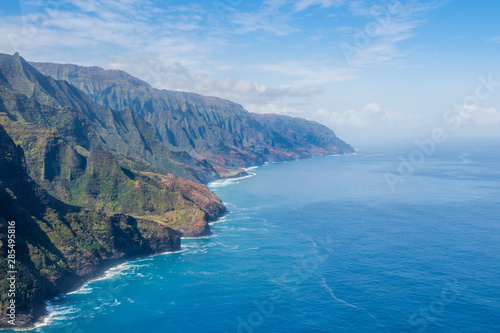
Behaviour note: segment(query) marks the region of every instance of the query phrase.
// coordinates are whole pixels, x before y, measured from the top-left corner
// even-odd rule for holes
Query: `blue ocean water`
[[[50,302],[51,315],[44,325],[31,332],[373,332],[500,332],[500,149],[500,141],[451,141],[441,145],[430,155],[412,154],[418,148],[411,142],[362,145],[355,155],[332,156],[263,166],[252,170],[254,177],[211,184],[211,188],[225,203],[231,212],[219,222],[212,225],[213,236],[201,239],[183,239],[182,252],[160,255],[127,263],[109,271],[104,278],[87,284],[77,291]],[[413,164],[403,164],[411,157],[424,158]]]

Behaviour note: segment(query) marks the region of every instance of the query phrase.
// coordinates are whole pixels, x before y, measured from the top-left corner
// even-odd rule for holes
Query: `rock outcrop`
[[[11,297],[8,296],[7,271],[13,270],[9,265],[7,254],[13,247],[8,247],[7,236],[8,221],[15,221],[15,244],[16,296],[16,328],[30,326],[45,313],[43,301],[60,293],[70,291],[86,280],[96,277],[109,267],[127,259],[180,249],[180,235],[170,228],[159,223],[122,214],[109,215],[65,204],[50,195],[28,176],[23,151],[16,145],[0,125],[0,214],[0,228],[2,236],[0,243],[0,284],[2,289],[0,308],[2,319],[0,327],[11,328],[6,317],[6,307]]]

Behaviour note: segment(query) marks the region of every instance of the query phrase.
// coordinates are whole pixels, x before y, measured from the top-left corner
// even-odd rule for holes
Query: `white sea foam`
[[[210,225],[219,223],[226,222],[227,218],[227,216],[224,216],[220,218],[215,221],[209,222]]]
[[[123,272],[129,269],[130,269],[131,265],[129,261],[124,263],[120,264],[109,269],[105,272],[102,276],[92,280],[90,282],[100,281],[109,279],[122,275]]]
[[[205,271],[204,271],[186,271],[185,275],[195,275],[193,276],[202,275],[217,275],[221,273],[216,271],[215,272]]]
[[[382,327],[386,327],[384,325],[379,322],[379,321],[374,315],[364,308],[357,306],[339,298],[335,295],[333,291],[328,285],[325,278],[321,275],[320,284],[321,286],[327,290],[327,291],[333,299],[349,307],[359,310],[363,311],[375,320],[378,325]]]
[[[49,325],[55,321],[62,321],[67,320],[70,315],[80,312],[82,310],[71,306],[55,306],[50,303],[52,302],[46,302],[48,314],[43,320],[42,322],[35,324],[35,328],[40,328]]]
[[[96,307],[94,307],[94,310],[97,310],[108,307],[113,307],[117,306],[121,304],[122,303],[117,300],[119,299],[113,299],[115,300],[111,303],[112,302],[105,302],[100,305]]]
[[[257,229],[253,229],[241,227],[239,228],[237,228],[233,230],[240,231],[253,231]]]
[[[258,231],[256,232],[261,231],[268,232],[269,230],[265,228],[248,228],[241,227],[233,229],[236,231]]]
[[[46,301],[46,309],[48,313],[48,315],[44,317],[42,322],[36,323],[34,327],[39,328],[46,326],[47,326],[51,323],[52,323],[54,317],[58,315],[59,315],[58,308],[58,306],[54,306],[49,300],[47,303]]]
[[[226,245],[221,243],[220,245],[221,245],[229,250],[232,250],[230,251],[238,249],[240,245],[230,246],[231,245]],[[227,251],[226,249],[225,251]]]
[[[225,186],[238,184],[239,182],[237,181],[244,179],[252,177],[256,175],[255,173],[248,173],[250,174],[245,176],[234,178],[225,179],[217,180],[212,182],[207,185],[210,189],[213,188],[223,187]]]
[[[154,263],[149,262],[154,256],[161,255],[165,255],[187,251],[188,249],[184,247],[181,247],[181,250],[177,251],[167,252],[157,254],[146,258],[138,259],[136,261],[126,262],[111,268],[106,271],[101,277],[88,281],[84,283],[77,289],[73,291],[66,294],[66,295],[83,294],[89,294],[93,292],[94,288],[92,287],[92,283],[98,281],[109,279],[125,274],[130,269],[134,275],[137,268],[150,266]],[[63,310],[59,310],[58,306],[54,306],[49,302],[47,302],[47,310],[49,314],[43,321],[35,326],[37,327],[46,326],[54,319],[56,315],[63,315],[68,313]],[[143,262],[148,262],[146,264]]]
[[[85,282],[84,284],[77,289],[71,292],[67,293],[67,295],[78,294],[90,294],[93,290],[93,289],[89,284],[89,282]]]
[[[231,246],[233,245],[227,245],[220,242],[216,242],[204,243],[193,242],[186,246],[188,250],[187,254],[205,254],[210,248],[220,246],[227,249],[223,251],[232,251],[236,250],[239,246],[240,245]]]
[[[239,252],[243,252],[253,250],[258,250],[261,248],[257,247],[251,247],[253,248],[249,248],[238,251]]]
[[[206,239],[208,239],[218,236],[215,234],[213,234],[208,236],[194,237],[181,237],[181,239],[188,240]]]
[[[160,255],[166,255],[178,253],[181,253],[189,250],[189,248],[183,245],[181,245],[181,250],[173,252],[167,252]]]

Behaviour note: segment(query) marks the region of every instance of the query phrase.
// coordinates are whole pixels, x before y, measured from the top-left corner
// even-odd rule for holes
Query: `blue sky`
[[[250,111],[282,113],[316,120],[334,129],[339,136],[347,140],[378,137],[427,137],[435,128],[442,128],[451,136],[500,136],[500,2],[492,0],[478,2],[462,0],[416,1],[275,0],[260,1],[238,0],[182,1],[127,0],[97,0],[27,1],[3,0],[0,6],[0,52],[12,54],[17,51],[27,60],[72,63],[124,70],[160,88],[188,91],[230,99],[241,104]]]

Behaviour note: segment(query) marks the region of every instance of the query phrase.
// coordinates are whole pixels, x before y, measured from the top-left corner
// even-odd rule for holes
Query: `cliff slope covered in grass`
[[[7,239],[7,222],[15,221],[15,244],[17,279],[15,300],[17,313],[16,327],[29,326],[45,313],[44,300],[60,293],[69,291],[79,285],[84,281],[97,276],[106,268],[121,261],[131,258],[180,249],[180,235],[162,224],[121,214],[110,215],[65,204],[50,195],[28,176],[23,150],[13,142],[1,125],[0,127],[0,215],[0,228],[2,236],[0,243],[0,288],[1,292],[0,309],[2,316],[1,327],[11,327],[7,324],[6,311],[7,303],[10,299],[7,294],[8,288],[6,276],[8,270],[7,253],[9,249]]]
[[[0,309],[4,315],[9,298],[7,282],[8,222],[16,221],[16,268],[18,275],[16,298],[18,327],[31,325],[44,314],[44,301],[60,293],[66,292],[101,273],[107,267],[130,258],[180,249],[180,236],[203,236],[211,234],[209,223],[224,214],[226,209],[220,200],[203,184],[215,179],[245,174],[243,167],[263,163],[354,152],[350,146],[336,137],[332,130],[320,124],[303,119],[277,115],[252,114],[230,101],[188,93],[154,89],[149,84],[120,71],[110,71],[95,67],[49,64],[30,64],[18,55],[0,55],[0,235],[0,286],[1,290]]]
[[[208,223],[224,213],[225,208],[217,197],[204,186],[196,182],[181,178],[174,174],[187,175],[198,180],[214,177],[215,171],[209,163],[204,166],[196,167],[197,161],[185,153],[171,153],[163,146],[149,123],[137,118],[133,110],[117,111],[97,105],[72,86],[42,75],[18,56],[0,56],[0,122],[16,142],[22,146],[26,153],[29,175],[52,195],[69,204],[102,211],[110,214],[123,213],[160,222],[173,227],[185,236],[202,236],[210,234]],[[183,155],[193,167],[173,159]]]

